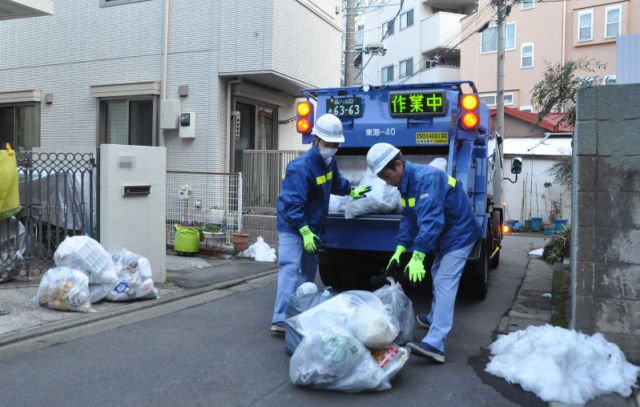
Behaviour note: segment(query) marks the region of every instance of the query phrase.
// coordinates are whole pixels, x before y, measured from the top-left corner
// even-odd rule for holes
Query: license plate
[[[417,92],[393,92],[389,93],[389,112],[392,117],[425,116],[440,116],[445,114],[446,105],[445,92],[441,91],[419,91]]]
[[[358,117],[362,116],[362,102],[361,97],[346,97],[342,98],[331,98],[327,99],[326,104],[326,109],[327,113],[331,113],[338,117]]]
[[[449,143],[448,132],[416,132],[416,144],[421,145],[446,145]]]

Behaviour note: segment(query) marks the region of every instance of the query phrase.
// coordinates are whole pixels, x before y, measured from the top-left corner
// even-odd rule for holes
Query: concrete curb
[[[62,320],[35,327],[18,333],[10,334],[0,338],[0,347],[5,346],[26,340],[76,327],[93,323],[97,321],[105,320],[123,315],[129,313],[154,307],[159,305],[166,304],[186,298],[217,290],[220,290],[235,286],[277,273],[278,269],[276,264],[273,269],[226,281],[195,289],[188,289],[182,292],[164,296],[159,299],[125,303],[116,310],[84,314],[79,314],[86,316],[67,320]]]

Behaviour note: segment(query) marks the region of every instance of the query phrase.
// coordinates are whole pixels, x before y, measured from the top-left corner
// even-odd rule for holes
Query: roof
[[[574,127],[564,123],[560,123],[566,114],[564,113],[548,113],[537,126],[551,132],[572,132]],[[528,112],[513,108],[505,107],[504,112],[505,114],[529,123],[534,125],[537,117],[537,113]],[[492,118],[496,113],[496,109],[491,109]]]
[[[568,137],[560,138],[507,138],[503,140],[503,155],[520,156],[568,156],[572,155],[572,138]]]

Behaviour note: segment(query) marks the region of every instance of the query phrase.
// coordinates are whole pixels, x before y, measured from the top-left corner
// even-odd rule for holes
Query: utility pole
[[[355,74],[355,51],[356,13],[357,9],[356,4],[357,0],[347,0],[346,13],[346,28],[345,26],[346,33],[345,40],[344,61],[345,65],[344,74],[344,86],[350,86],[354,84]]]
[[[497,140],[497,148],[499,151],[499,156],[503,157],[503,143],[505,135],[504,128],[504,81],[505,27],[504,23],[508,10],[508,6],[505,6],[505,0],[492,0],[492,4],[496,6],[497,11],[497,88],[495,131],[500,139]],[[502,167],[499,164],[494,179],[494,201],[502,203],[502,190],[501,186],[503,180]]]

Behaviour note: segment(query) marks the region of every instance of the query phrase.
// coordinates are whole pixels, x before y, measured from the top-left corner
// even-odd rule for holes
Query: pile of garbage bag
[[[378,214],[401,213],[402,209],[400,192],[396,187],[389,185],[374,174],[367,170],[359,185],[366,185],[371,187],[371,191],[368,192],[364,198],[355,199],[348,196],[342,196],[330,195],[329,212],[334,213],[340,213],[344,212],[346,219],[350,219],[367,214]]]
[[[390,283],[373,292],[355,290],[342,292],[334,295],[329,288],[304,293],[296,292],[287,310],[285,341],[285,349],[292,354],[290,362],[290,379],[295,384],[317,388],[353,392],[386,390],[391,388],[390,381],[401,369],[408,359],[409,351],[400,345],[410,340],[415,326],[412,304],[399,284],[390,279]]]
[[[88,236],[73,236],[67,238],[59,245],[54,254],[55,267],[48,270],[41,279],[35,299],[39,305],[58,310],[85,312],[92,311],[91,305],[105,299],[109,301],[125,301],[158,298],[158,292],[153,283],[150,263],[148,259],[124,249],[112,256],[104,248],[100,243]]]

